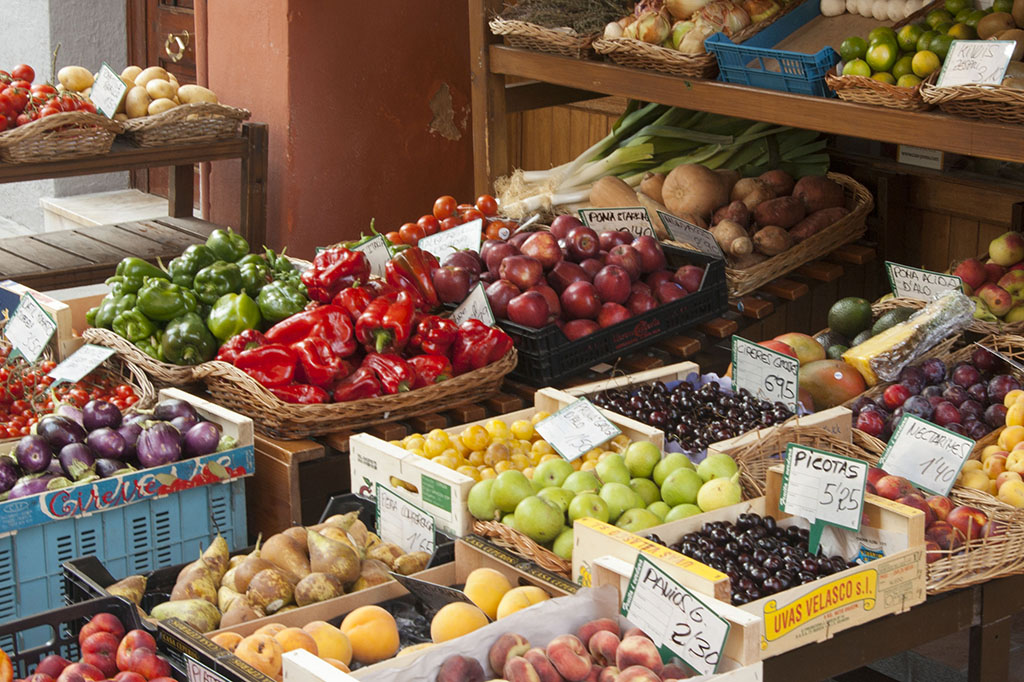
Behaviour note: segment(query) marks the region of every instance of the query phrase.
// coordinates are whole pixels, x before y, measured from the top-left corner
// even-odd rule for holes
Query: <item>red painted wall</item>
[[[472,201],[472,150],[469,117],[469,51],[465,36],[468,24],[465,5],[446,0],[323,3],[299,0],[206,0],[208,82],[223,102],[252,110],[252,120],[268,122],[270,138],[267,243],[276,249],[286,245],[294,256],[311,257],[315,246],[358,236],[374,217],[378,231],[391,230],[430,211],[435,196],[451,193],[462,201]],[[219,162],[211,172],[211,220],[230,223],[238,221],[237,162]]]

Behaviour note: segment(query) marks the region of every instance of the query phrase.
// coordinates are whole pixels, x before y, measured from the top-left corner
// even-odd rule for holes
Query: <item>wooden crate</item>
[[[247,483],[247,515],[250,534],[262,533],[265,538],[295,525],[314,523],[318,520],[302,513],[305,504],[310,497],[302,484],[303,467],[325,458],[325,447],[312,440],[281,441],[257,433],[255,440],[256,473]],[[318,499],[320,511],[325,507],[326,499]],[[347,467],[342,467],[342,474],[347,475]]]

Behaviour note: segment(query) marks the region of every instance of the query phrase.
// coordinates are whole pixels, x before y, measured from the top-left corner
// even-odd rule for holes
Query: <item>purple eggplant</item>
[[[124,423],[116,430],[121,435],[125,442],[124,459],[134,458],[136,454],[136,444],[138,437],[142,430],[141,424],[136,422]]]
[[[186,457],[196,457],[216,452],[219,443],[221,430],[218,425],[207,420],[193,425],[183,436],[183,452]]]
[[[107,458],[100,458],[95,460],[95,471],[101,477],[106,478],[123,473],[134,471],[133,468],[120,461]]]
[[[77,481],[89,475],[95,475],[94,466],[95,458],[93,453],[87,445],[79,443],[72,443],[63,447],[58,456],[61,465],[68,478]]]
[[[64,470],[60,462],[59,457],[53,457],[50,463],[45,471],[40,473],[46,473],[55,476],[63,477],[65,474]]]
[[[0,457],[0,493],[6,492],[14,486],[20,475],[17,464],[10,457]]]
[[[104,427],[115,429],[121,425],[122,421],[122,414],[119,408],[115,405],[104,400],[95,399],[88,401],[82,410],[83,418],[82,424],[89,432]]]
[[[138,411],[125,416],[122,423],[122,426],[126,424],[138,424],[142,427],[146,422],[154,419],[152,412],[142,411]]]
[[[183,434],[187,433],[191,428],[200,421],[188,415],[181,415],[170,420],[170,424],[174,426]]]
[[[81,408],[69,403],[62,403],[54,410],[54,414],[68,418],[74,421],[85,428],[83,421],[83,412]]]
[[[125,456],[126,444],[122,435],[117,431],[112,428],[107,427],[103,427],[90,432],[86,440],[86,444],[97,457],[108,458],[122,460]]]
[[[64,487],[71,485],[71,481],[61,476],[55,476],[48,474],[32,474],[21,477],[10,490],[8,496],[8,500],[36,494]]]
[[[143,467],[148,468],[159,466],[179,460],[181,453],[181,433],[168,422],[157,422],[148,428],[144,429],[139,436],[136,444],[137,456],[139,462]]]
[[[58,451],[65,445],[75,442],[84,442],[87,434],[83,426],[69,418],[55,415],[46,415],[36,423],[36,433],[45,439],[52,449]]]
[[[160,421],[170,421],[176,417],[189,416],[198,421],[199,416],[194,407],[189,403],[185,401],[177,399],[166,399],[159,402],[155,407],[153,413],[153,419]]]
[[[31,474],[44,471],[52,460],[52,453],[51,446],[43,436],[33,434],[22,437],[16,446],[15,455],[20,465],[25,472]],[[42,419],[39,424],[43,423]]]

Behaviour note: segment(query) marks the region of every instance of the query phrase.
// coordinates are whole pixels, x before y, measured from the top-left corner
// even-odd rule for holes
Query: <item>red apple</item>
[[[677,269],[673,276],[673,281],[679,284],[689,293],[693,293],[699,290],[704,274],[704,269],[695,265],[684,265]]]
[[[132,654],[129,661],[129,670],[138,673],[148,680],[152,680],[158,678],[171,676],[171,668],[168,662],[154,652],[146,649],[136,649]]]
[[[569,257],[577,262],[581,262],[589,258],[594,258],[600,250],[600,239],[597,233],[592,229],[584,225],[580,225],[571,229],[565,237],[566,246]]]
[[[117,648],[116,657],[116,666],[122,671],[131,671],[130,662],[131,657],[136,649],[142,649],[155,652],[157,648],[155,640],[151,634],[141,629],[136,629],[127,633],[121,640]]]
[[[600,327],[605,328],[629,319],[632,315],[627,308],[618,303],[612,302],[604,302],[600,311],[597,320]]]
[[[599,324],[592,319],[582,319],[569,320],[562,328],[563,333],[571,341],[581,338],[600,329]]]
[[[673,273],[666,269],[664,270],[659,270],[649,274],[644,281],[650,288],[652,291],[656,291],[658,286],[663,282],[668,281],[672,281],[673,277]]]
[[[534,230],[530,230],[526,231],[515,232],[508,240],[508,243],[513,246],[518,250],[523,244],[534,232]]]
[[[509,301],[507,310],[509,320],[515,323],[534,328],[540,328],[547,324],[551,313],[544,295],[535,291],[527,291]]]
[[[975,258],[968,258],[958,264],[952,274],[958,276],[973,290],[975,290],[985,283],[987,278],[987,274],[984,264],[979,260]]]
[[[614,247],[621,244],[628,244],[632,242],[633,238],[632,234],[627,231],[618,231],[611,230],[599,233],[599,241],[600,249],[604,251],[610,251]]]
[[[72,663],[63,669],[57,679],[57,682],[93,682],[106,679],[104,673],[93,665],[86,663]]]
[[[542,282],[544,270],[542,264],[534,258],[522,255],[506,257],[499,267],[499,276],[510,281],[523,291]]]
[[[84,625],[79,633],[78,637],[80,646],[84,642],[87,637],[96,632],[101,631],[109,632],[120,639],[125,633],[124,627],[120,620],[111,613],[101,612],[92,617],[89,622]]]
[[[666,268],[666,258],[657,239],[649,235],[643,235],[636,238],[632,243],[633,248],[637,251],[640,256],[641,266],[641,273],[646,274],[651,273]]]
[[[487,286],[485,292],[492,311],[499,319],[508,319],[507,309],[509,302],[521,293],[520,289],[509,281],[504,279],[500,279]]]
[[[42,659],[37,666],[35,673],[42,674],[55,678],[59,676],[61,671],[70,664],[70,661],[56,654],[52,654]]]
[[[519,250],[511,244],[506,242],[502,242],[495,245],[489,249],[484,257],[484,262],[489,272],[500,276],[500,268],[505,259],[514,256],[520,255]]]
[[[567,287],[560,296],[562,308],[567,319],[577,319],[581,318],[596,319],[600,310],[601,302],[595,287],[591,282],[575,282]]]
[[[995,283],[1005,274],[1006,270],[1004,267],[995,263],[986,263],[984,267],[986,274],[985,282],[990,283]]]
[[[620,244],[609,250],[607,264],[614,264],[624,268],[629,275],[631,281],[636,281],[639,277],[641,273],[641,260],[640,255],[635,248],[627,244]]]
[[[624,303],[628,300],[631,290],[631,278],[625,269],[617,265],[609,264],[601,269],[594,278],[593,283],[601,300],[605,302]]]
[[[559,295],[553,288],[544,284],[538,284],[527,290],[541,293],[545,298],[550,314],[556,317],[561,317],[561,309]]]
[[[658,302],[652,294],[640,291],[635,291],[630,296],[625,305],[633,315],[638,315],[658,307]]]
[[[591,280],[596,274],[603,267],[604,263],[600,260],[596,258],[588,258],[579,263],[580,267],[584,270]]]
[[[578,218],[570,214],[563,214],[554,218],[550,226],[550,232],[558,239],[564,239],[568,233],[572,228],[584,225]]]
[[[533,232],[520,247],[521,254],[534,258],[541,263],[544,270],[551,270],[562,258],[562,252],[554,235],[546,231]]]
[[[988,517],[982,510],[969,506],[957,506],[950,511],[945,521],[958,530],[967,541],[981,537],[984,527],[988,522]]]
[[[467,270],[459,267],[445,266],[436,269],[431,274],[433,284],[441,302],[452,302],[459,303],[465,299],[472,284],[471,273]]]
[[[112,633],[101,631],[94,633],[85,639],[81,645],[82,661],[94,666],[102,671],[107,678],[111,677],[119,671],[116,662],[116,656],[121,640]]]
[[[560,294],[570,284],[576,281],[591,281],[592,277],[578,264],[568,261],[563,260],[556,265],[547,276],[547,280],[550,287]]]
[[[687,292],[684,288],[672,281],[665,281],[658,285],[655,290],[657,298],[661,303],[667,303],[687,296]]]

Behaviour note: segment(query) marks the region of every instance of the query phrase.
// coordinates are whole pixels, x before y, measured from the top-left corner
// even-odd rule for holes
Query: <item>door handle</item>
[[[181,34],[168,33],[165,43],[165,52],[170,60],[175,63],[179,62],[182,59],[190,41],[190,35],[187,30],[183,30]],[[174,49],[176,43],[176,50]]]

